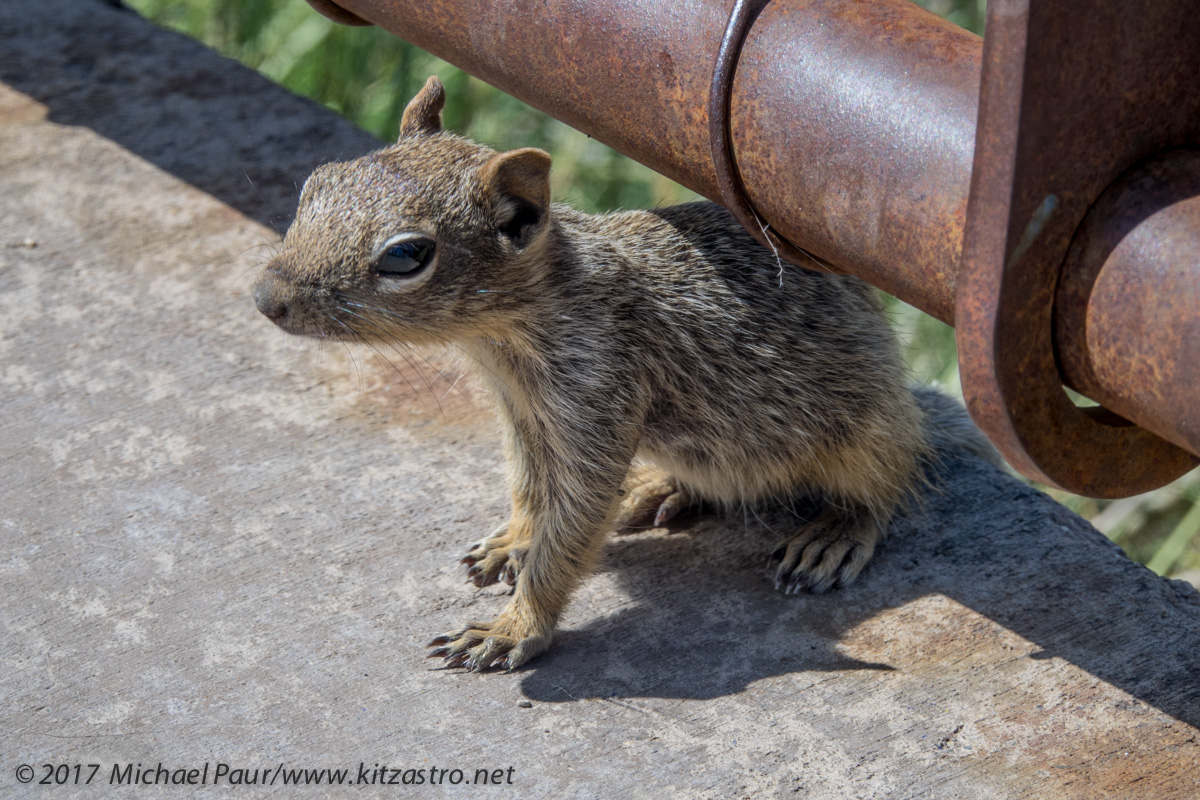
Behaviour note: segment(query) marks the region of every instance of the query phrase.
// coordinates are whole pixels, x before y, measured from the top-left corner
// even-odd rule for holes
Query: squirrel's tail
[[[927,387],[919,387],[912,390],[923,416],[922,426],[925,439],[935,459],[944,456],[964,456],[977,458],[1004,469],[1004,461],[993,446],[972,421],[963,405],[958,401],[934,389]]]

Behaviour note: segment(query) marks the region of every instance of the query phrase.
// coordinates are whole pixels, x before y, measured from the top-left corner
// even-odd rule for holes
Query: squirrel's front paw
[[[796,594],[803,590],[819,593],[850,583],[862,570],[872,557],[877,543],[883,537],[884,529],[873,516],[828,510],[792,538],[781,543],[772,555],[772,560],[780,560],[775,579],[775,588],[787,594]]]
[[[459,562],[468,566],[468,579],[477,587],[485,587],[502,580],[512,587],[515,583],[528,548],[528,539],[521,539],[512,533],[510,526],[504,526],[499,531],[475,544]]]
[[[512,670],[549,648],[552,631],[535,631],[512,621],[503,613],[493,622],[471,622],[464,629],[436,637],[426,646],[434,649],[428,654],[429,658],[443,658],[447,667],[464,667],[470,671],[481,671],[493,667]]]

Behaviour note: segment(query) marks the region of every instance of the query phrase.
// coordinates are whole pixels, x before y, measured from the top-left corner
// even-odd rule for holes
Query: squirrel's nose
[[[254,294],[255,303],[259,311],[272,321],[277,323],[287,316],[288,306],[276,291],[270,282],[263,282],[255,287]]]

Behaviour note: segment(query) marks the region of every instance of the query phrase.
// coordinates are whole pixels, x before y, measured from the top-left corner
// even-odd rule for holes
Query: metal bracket
[[[1054,304],[1060,271],[1078,229],[1102,192],[1134,164],[1157,152],[1200,142],[1200,19],[1193,0],[1155,0],[1151,3],[1095,0],[1084,10],[1070,0],[991,0],[988,7],[979,121],[962,265],[958,278],[955,320],[964,390],[972,416],[1015,467],[1028,476],[1070,491],[1098,497],[1124,496],[1154,489],[1197,465],[1194,455],[1104,410],[1079,408],[1067,397],[1055,355]]]

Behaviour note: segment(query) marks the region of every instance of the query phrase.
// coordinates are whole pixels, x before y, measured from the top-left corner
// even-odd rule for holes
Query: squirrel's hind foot
[[[793,537],[781,543],[771,556],[771,562],[779,561],[774,584],[776,589],[787,594],[797,594],[803,591],[822,593],[832,588],[845,585],[853,581],[871,559],[877,544],[883,537],[884,527],[869,513],[830,507]]]
[[[475,544],[472,548],[459,562],[468,566],[467,578],[476,586],[480,588],[494,584],[502,580],[510,586],[514,586],[529,545],[529,540],[513,534],[511,524],[506,524],[496,532]]]
[[[638,465],[631,470],[623,485],[623,498],[618,511],[614,527],[618,533],[626,533],[664,525],[682,511],[695,504],[696,500],[673,476],[658,467],[647,465]]]

